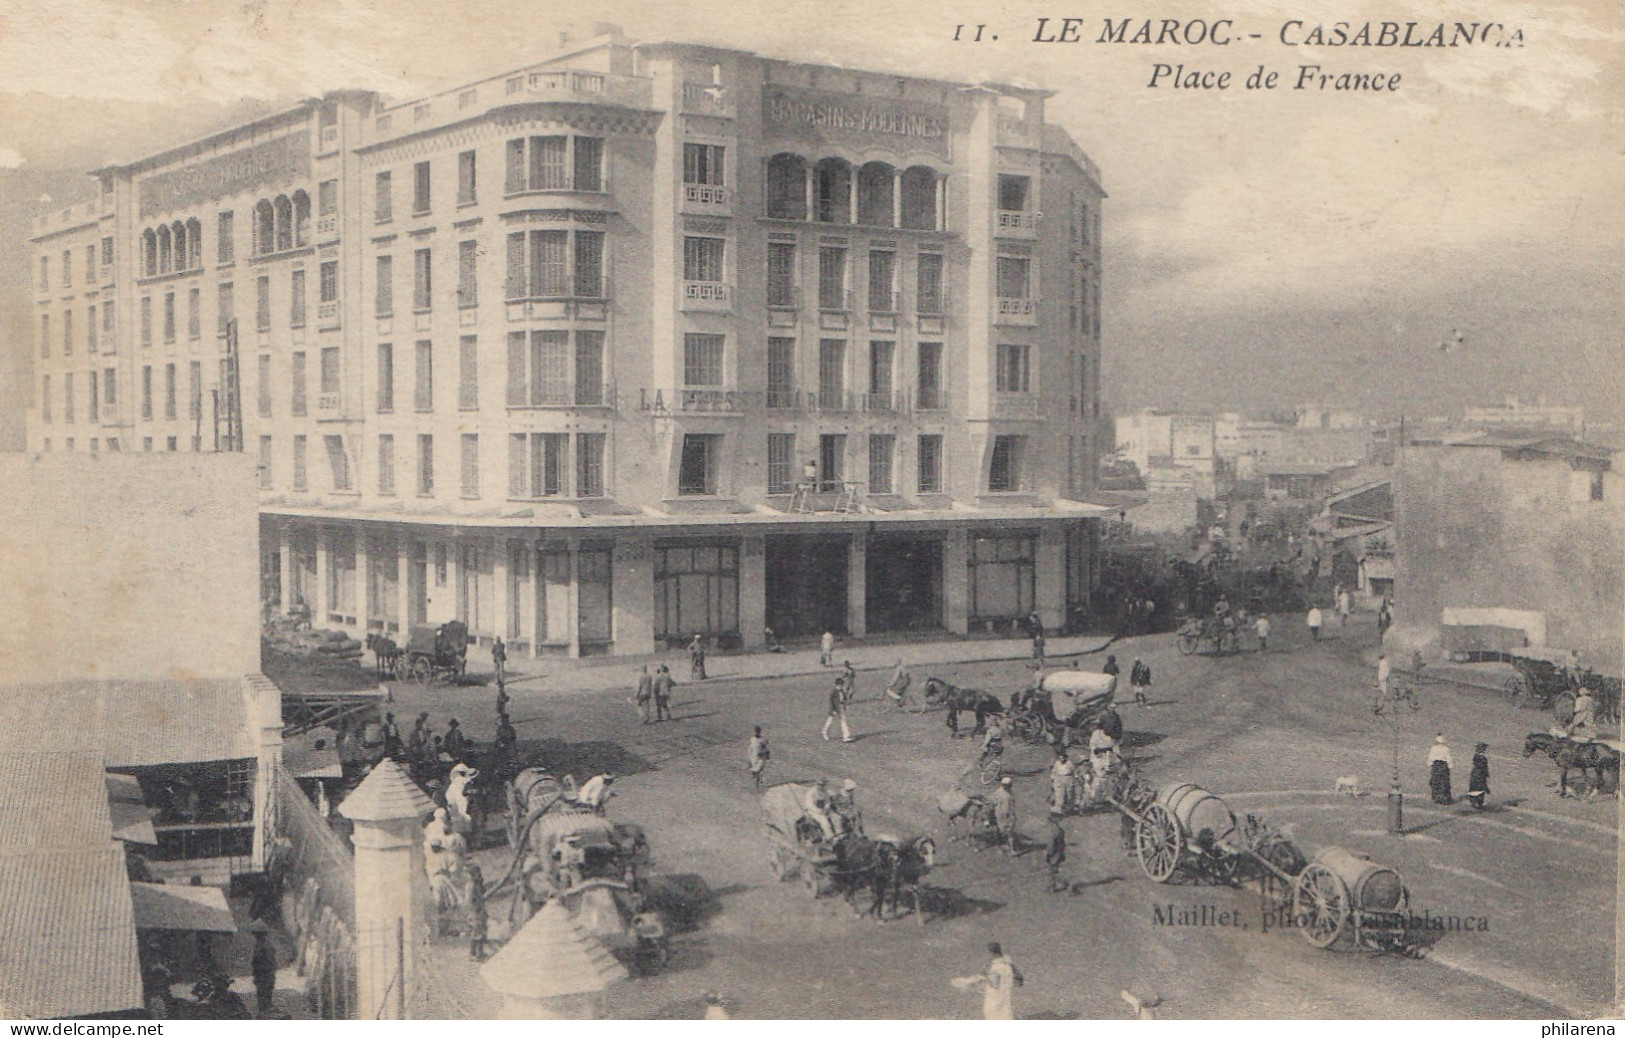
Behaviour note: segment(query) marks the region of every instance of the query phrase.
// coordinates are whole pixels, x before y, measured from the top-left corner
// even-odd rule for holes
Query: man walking
[[[1255,623],[1255,632],[1259,645],[1259,653],[1267,652],[1267,642],[1270,632],[1270,621],[1267,615],[1260,614]]]
[[[1453,803],[1451,780],[1452,758],[1444,735],[1441,733],[1436,736],[1435,742],[1428,753],[1429,771],[1429,782],[1431,797],[1435,804],[1448,805]]]
[[[274,996],[277,977],[278,958],[269,930],[259,929],[254,932],[255,944],[251,961],[251,970],[256,999],[258,1019],[266,1019],[272,1017],[274,1006]]]
[[[644,664],[639,678],[635,696],[637,707],[641,715],[642,723],[646,725],[651,723],[654,706],[654,680],[650,673],[648,664]]]
[[[706,649],[702,634],[696,633],[688,648],[691,665],[690,679],[696,681],[706,679]]]
[[[1307,624],[1314,642],[1319,642],[1323,619],[1322,613],[1318,606],[1311,606],[1307,615]]]
[[[1134,695],[1134,700],[1137,705],[1149,705],[1148,695],[1151,682],[1151,674],[1149,666],[1140,659],[1136,657],[1131,668],[1131,685]]]
[[[492,644],[491,652],[493,661],[495,680],[499,688],[504,687],[506,682],[506,668],[507,656],[505,643],[499,635]]]
[[[820,640],[820,665],[827,667],[832,665],[833,661],[834,637],[831,631],[826,630]]]
[[[675,683],[666,664],[662,663],[658,667],[652,688],[656,711],[656,721],[671,720],[670,703],[671,693]]]
[[[1053,894],[1070,891],[1070,883],[1062,881],[1059,871],[1066,861],[1067,853],[1066,835],[1058,814],[1051,814],[1051,838],[1044,859],[1049,877],[1048,892]]]
[[[847,704],[851,702],[855,694],[856,672],[850,660],[844,660],[840,679],[844,684],[845,697]]]
[[[847,716],[847,697],[843,679],[838,677],[829,695],[829,709],[822,730],[822,736],[825,741],[829,741],[829,732],[832,724],[839,719],[843,743],[850,743],[854,741],[850,732]]]
[[[911,682],[911,677],[904,667],[903,660],[899,657],[892,673],[890,681],[885,691],[887,696],[893,700],[900,710],[903,705],[903,698]]]
[[[1379,696],[1386,697],[1388,693],[1391,673],[1391,665],[1384,652],[1380,653],[1378,658],[1376,679]]]
[[[1340,585],[1336,595],[1336,602],[1340,628],[1346,626],[1350,618],[1351,610],[1351,601],[1349,591]]]
[[[1001,777],[999,788],[989,797],[989,806],[993,812],[995,824],[999,834],[1003,852],[1007,856],[1015,852],[1016,822],[1015,804],[1010,776]]]
[[[755,726],[753,736],[748,743],[747,758],[750,771],[757,789],[761,789],[763,773],[771,755],[767,740],[763,733],[761,726]]]

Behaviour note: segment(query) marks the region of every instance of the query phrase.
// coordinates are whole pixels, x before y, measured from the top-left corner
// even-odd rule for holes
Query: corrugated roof
[[[75,1017],[137,1009],[142,1005],[140,972],[132,904],[123,848],[109,843],[105,848],[57,851],[24,855],[0,855],[0,1017],[16,1019]]]
[[[42,739],[73,739],[73,747],[100,751],[105,767],[118,768],[256,757],[258,733],[252,729],[242,679],[175,678],[154,680],[76,681],[6,687],[0,700],[0,754],[39,748]]]
[[[0,855],[37,853],[48,849],[103,849],[112,839],[112,827],[104,772],[99,753],[87,751],[62,751],[54,752],[8,752],[0,756],[0,787],[11,794],[0,798]]]

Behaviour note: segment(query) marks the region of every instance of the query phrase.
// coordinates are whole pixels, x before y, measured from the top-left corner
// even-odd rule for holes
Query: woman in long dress
[[[1471,769],[1467,796],[1475,809],[1484,808],[1489,789],[1489,766],[1487,758],[1487,744],[1481,742],[1476,745]]]
[[[1451,788],[1451,777],[1452,759],[1443,733],[1436,735],[1435,742],[1428,754],[1430,773],[1429,785],[1433,802],[1437,804],[1448,805],[1453,803]]]

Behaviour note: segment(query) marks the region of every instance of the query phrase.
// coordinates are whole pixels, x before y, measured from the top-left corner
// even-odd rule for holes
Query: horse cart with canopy
[[[1034,688],[1017,696],[1006,725],[1011,734],[1030,743],[1045,742],[1060,745],[1068,745],[1085,741],[1100,719],[1113,704],[1117,680],[1115,675],[1071,670],[1058,670],[1045,673]]]
[[[769,788],[762,796],[763,820],[769,847],[769,865],[776,879],[783,881],[800,878],[804,888],[812,898],[834,893],[841,862],[835,844],[815,822],[806,816],[805,799],[813,788],[810,784],[784,783]]]
[[[400,680],[412,679],[426,684],[438,678],[454,681],[460,680],[465,673],[467,648],[469,640],[467,625],[460,621],[452,620],[437,626],[421,626],[413,627],[406,645],[400,649],[395,661],[395,676]]]

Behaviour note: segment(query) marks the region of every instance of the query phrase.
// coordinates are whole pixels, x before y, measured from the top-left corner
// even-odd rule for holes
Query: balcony
[[[1020,239],[1031,239],[1037,236],[1038,213],[1023,211],[997,210],[996,215],[996,234],[1000,237]]]
[[[1013,419],[1037,419],[1042,417],[1042,399],[1037,393],[1020,393],[998,392],[994,398],[994,417]]]
[[[577,102],[595,104],[612,104],[630,107],[649,107],[650,97],[648,80],[637,77],[589,71],[551,70],[510,77],[506,82],[505,101],[509,103],[531,101]]]
[[[997,297],[995,301],[995,324],[1019,326],[1037,326],[1037,299],[1027,298]]]
[[[685,114],[705,115],[731,119],[735,117],[736,109],[732,93],[720,85],[704,83],[683,83],[682,110]]]
[[[683,188],[683,200],[682,211],[687,212],[718,214],[727,214],[730,208],[727,188],[721,185],[684,183]]]
[[[319,302],[317,313],[318,329],[323,330],[332,330],[340,327],[340,312],[338,302]]]
[[[505,302],[507,321],[514,322],[543,318],[600,321],[607,320],[611,292],[609,282],[605,279],[599,292],[589,296],[548,296],[508,298]]]
[[[732,312],[731,286],[725,283],[697,281],[683,281],[681,309],[689,311]]]

